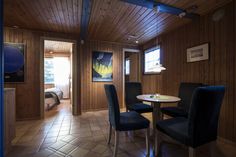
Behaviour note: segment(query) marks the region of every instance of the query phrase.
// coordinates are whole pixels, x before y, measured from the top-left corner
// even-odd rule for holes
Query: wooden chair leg
[[[189,157],[196,157],[196,150],[194,148],[190,147],[189,148]]]
[[[113,157],[116,157],[117,155],[118,150],[119,138],[119,132],[117,131],[115,131],[115,143],[114,148]]]
[[[109,124],[109,130],[108,135],[107,144],[110,144],[111,137],[112,131],[112,126],[113,125]]]
[[[149,140],[150,134],[150,128],[147,128],[146,131],[146,156],[149,157],[150,155],[150,144]]]

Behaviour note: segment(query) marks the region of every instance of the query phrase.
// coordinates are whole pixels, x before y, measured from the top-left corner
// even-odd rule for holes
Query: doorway
[[[124,64],[123,71],[123,99],[123,108],[125,105],[125,83],[128,82],[141,82],[141,60],[140,53],[141,51],[137,49],[123,49],[123,66]]]
[[[41,41],[42,45],[41,58],[41,90],[41,118],[45,118],[54,116],[58,115],[62,113],[63,114],[65,110],[70,113],[74,115],[78,115],[77,108],[77,102],[76,98],[77,92],[76,88],[77,84],[77,74],[75,65],[77,65],[76,46],[76,42],[74,41],[59,39],[43,38]]]

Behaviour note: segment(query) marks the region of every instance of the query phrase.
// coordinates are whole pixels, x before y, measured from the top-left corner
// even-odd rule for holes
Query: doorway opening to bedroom
[[[72,113],[73,111],[73,75],[73,42],[62,41],[48,40],[44,40],[44,96],[44,115],[47,119],[49,117],[59,116],[66,113]]]

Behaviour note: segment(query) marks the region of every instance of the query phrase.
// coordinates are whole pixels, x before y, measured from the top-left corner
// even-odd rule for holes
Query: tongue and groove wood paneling
[[[116,87],[120,106],[122,106],[123,98],[123,48],[137,48],[132,46],[128,45],[119,44],[106,42],[96,41],[90,41],[81,46],[81,52],[80,56],[82,61],[81,68],[81,74],[82,72],[81,81],[81,90],[82,88],[81,97],[81,107],[82,111],[92,111],[96,110],[107,109],[107,101],[104,89],[104,84],[114,84]],[[111,52],[113,53],[113,81],[111,82],[92,82],[92,51],[96,51]]]
[[[74,40],[77,38],[68,38],[66,34],[50,33],[8,28],[4,28],[4,42],[25,43],[26,45],[26,78],[25,83],[16,84],[12,83],[5,84],[5,87],[16,88],[16,116],[17,120],[40,119],[40,78],[39,74],[40,50],[40,37],[48,37],[55,38],[70,39]],[[79,109],[81,105],[82,111],[91,111],[103,109],[107,109],[107,102],[104,91],[104,82],[92,82],[92,51],[96,50],[99,51],[109,51],[113,52],[113,82],[109,82],[115,84],[117,88],[120,103],[122,106],[123,78],[122,74],[123,72],[123,48],[138,48],[133,46],[108,42],[94,41],[87,41],[81,48],[80,46],[78,50],[80,63],[77,65],[81,72],[78,76],[78,78],[81,77],[81,81],[78,88],[81,93],[82,98],[78,97],[78,106]]]
[[[159,75],[143,75],[142,80],[145,93],[149,90],[157,91],[163,94],[178,95],[178,89],[180,82],[200,82],[211,85],[226,85],[226,92],[221,110],[219,129],[219,136],[225,139],[236,142],[236,109],[235,105],[236,101],[236,44],[236,13],[236,6],[234,1],[223,7],[225,14],[221,20],[217,22],[212,21],[212,16],[213,12],[201,17],[199,20],[173,31],[154,39],[143,46],[144,49],[151,47],[159,42],[161,44],[163,65],[168,69]],[[209,41],[210,47],[210,56],[209,60],[191,63],[187,63],[186,52],[187,48],[201,44]],[[157,82],[153,84],[147,82]],[[154,84],[155,89],[152,88]]]
[[[191,21],[185,18],[181,19],[176,16],[163,13],[157,13],[151,9],[149,9],[123,2],[119,0],[92,0],[92,9],[88,29],[88,40],[96,40],[109,41],[123,43],[130,43],[134,44],[137,39],[139,43],[143,43],[151,39],[160,34],[170,31]],[[78,38],[80,35],[81,16],[82,4],[82,0],[9,0],[4,0],[5,4],[4,13],[4,26],[18,26],[22,28],[45,31],[75,34]],[[220,6],[230,1],[231,0],[209,0],[205,1],[201,0],[161,0],[160,2],[175,6],[184,9],[186,9],[196,4],[199,8],[195,11],[202,16],[211,10]],[[129,35],[134,35],[137,37],[127,40]]]
[[[22,28],[37,30],[52,32],[69,33],[77,34],[78,37],[80,33],[80,24],[81,16],[82,0],[16,0],[18,1],[12,0],[4,0],[5,5],[4,8],[4,25],[12,27],[13,26],[18,26]]]
[[[16,88],[16,119],[19,120],[40,119],[40,61],[40,37],[46,36],[47,37],[57,38],[74,39],[73,37],[68,38],[66,34],[51,33],[34,31],[8,28],[4,27],[4,42],[21,43],[22,43],[26,44],[26,48],[25,50],[26,54],[25,56],[26,60],[25,73],[25,82],[23,83],[5,83],[3,87]]]
[[[92,39],[105,40],[126,43],[134,43],[137,39],[141,44],[151,39],[160,34],[167,32],[185,24],[192,21],[185,18],[181,19],[175,16],[162,13],[155,14],[157,13],[151,9],[146,8],[130,4],[117,0],[103,0],[99,1],[94,1],[90,20],[89,31],[89,38]],[[197,4],[198,8],[196,12],[202,15],[215,8],[221,6],[230,1],[222,1],[224,0],[217,1],[213,0],[207,1],[191,1],[187,0],[181,1],[174,1],[162,0],[161,2],[168,4],[185,9]],[[136,38],[128,40],[129,35],[136,35]]]

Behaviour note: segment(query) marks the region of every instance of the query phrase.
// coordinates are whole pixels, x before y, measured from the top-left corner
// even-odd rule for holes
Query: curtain
[[[55,87],[61,89],[63,93],[63,98],[69,98],[70,86],[70,62],[69,57],[54,57],[53,61],[54,63],[54,79]]]

